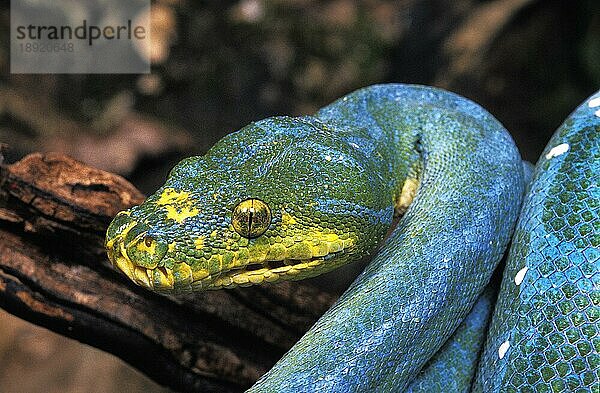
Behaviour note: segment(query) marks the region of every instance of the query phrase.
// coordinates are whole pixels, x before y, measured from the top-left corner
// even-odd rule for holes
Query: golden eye
[[[236,232],[242,236],[248,238],[255,238],[263,234],[269,226],[271,221],[271,211],[266,203],[258,199],[247,199],[235,206],[232,213],[232,224]]]

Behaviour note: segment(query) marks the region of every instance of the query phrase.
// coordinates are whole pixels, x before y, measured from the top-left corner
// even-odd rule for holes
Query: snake
[[[600,325],[600,155],[600,90],[590,97],[573,112],[556,131],[539,159],[517,224],[492,321],[486,340],[473,392],[600,392]]]
[[[138,285],[162,293],[215,290],[311,278],[368,256],[371,262],[329,310],[304,335],[249,391],[254,392],[411,392],[459,391],[510,392],[598,391],[598,313],[599,174],[600,94],[591,97],[565,121],[556,133],[533,173],[524,163],[508,131],[490,113],[469,99],[435,87],[403,84],[381,84],[359,89],[305,117],[274,116],[252,123],[224,137],[203,155],[185,158],[172,169],[162,187],[140,204],[117,214],[108,227],[105,246],[111,263]],[[516,231],[504,272],[498,300],[490,280]]]

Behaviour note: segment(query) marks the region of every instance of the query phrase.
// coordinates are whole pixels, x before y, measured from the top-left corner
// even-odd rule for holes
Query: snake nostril
[[[131,261],[134,265],[150,269],[157,267],[158,263],[163,259],[166,254],[169,246],[162,240],[154,234],[148,234],[150,227],[146,224],[142,223],[138,223],[132,227],[123,240],[121,252],[125,254],[127,259]]]
[[[163,275],[168,276],[168,270],[163,266],[159,267],[157,267],[157,271],[158,269]]]
[[[155,240],[152,236],[148,235],[147,234],[144,238],[144,243],[146,247],[151,247],[153,243]]]

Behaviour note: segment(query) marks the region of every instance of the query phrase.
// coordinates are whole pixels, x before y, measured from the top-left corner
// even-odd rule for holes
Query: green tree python
[[[160,292],[200,291],[314,277],[374,252],[397,216],[398,223],[367,267],[341,297],[269,372],[249,390],[253,392],[425,392],[444,391],[523,392],[598,391],[599,337],[596,323],[599,316],[599,172],[600,97],[589,98],[557,131],[536,168],[518,225],[488,335],[488,323],[495,299],[487,285],[510,240],[518,217],[528,175],[510,135],[494,117],[476,104],[450,92],[423,86],[391,84],[367,87],[350,94],[319,110],[314,116],[266,118],[225,137],[203,156],[186,158],[172,169],[165,184],[142,204],[116,215],[107,232],[106,245],[111,262],[139,285]]]

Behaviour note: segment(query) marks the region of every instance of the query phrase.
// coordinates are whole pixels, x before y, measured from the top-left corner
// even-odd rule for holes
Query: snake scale
[[[371,262],[342,296],[268,373],[249,390],[253,392],[427,392],[444,391],[523,392],[598,391],[599,337],[596,323],[599,316],[599,171],[600,97],[589,98],[557,131],[536,168],[517,227],[491,324],[495,293],[487,285],[512,236],[530,174],[506,129],[484,109],[463,97],[439,89],[413,85],[391,84],[370,86],[350,94],[319,110],[314,116],[268,118],[249,125],[217,142],[204,156],[187,158],[174,167],[164,185],[142,204],[116,215],[107,232],[106,245],[111,262],[138,284],[161,293],[226,288],[311,277],[356,260],[379,249]],[[396,216],[398,224],[384,241]]]

